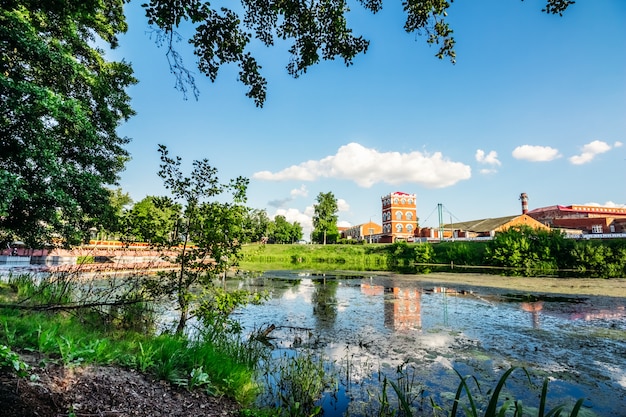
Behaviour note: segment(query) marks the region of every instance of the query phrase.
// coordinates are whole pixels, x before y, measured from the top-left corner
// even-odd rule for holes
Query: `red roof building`
[[[552,228],[577,229],[589,234],[601,234],[626,233],[626,208],[583,205],[573,205],[567,206],[555,205],[532,210],[527,213],[530,217]]]

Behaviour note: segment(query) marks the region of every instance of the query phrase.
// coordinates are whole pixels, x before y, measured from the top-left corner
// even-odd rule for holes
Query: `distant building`
[[[370,222],[349,227],[345,228],[341,231],[341,236],[342,238],[351,240],[352,239],[359,241],[364,241],[368,243],[377,243],[379,242],[382,230],[382,226],[374,222],[370,221]]]
[[[416,195],[402,192],[393,192],[381,198],[382,208],[382,230],[379,242],[384,243],[392,243],[398,241],[413,241],[418,227],[418,222],[416,207]]]
[[[444,237],[461,238],[493,237],[496,232],[504,231],[511,227],[520,226],[528,226],[535,229],[541,229],[548,230],[551,228],[526,214],[517,215],[495,218],[490,218],[447,224],[443,225],[444,233]]]
[[[531,210],[527,214],[536,220],[552,228],[571,229],[581,230],[584,234],[603,234],[626,233],[626,208],[577,205],[564,206],[558,205],[544,207]]]

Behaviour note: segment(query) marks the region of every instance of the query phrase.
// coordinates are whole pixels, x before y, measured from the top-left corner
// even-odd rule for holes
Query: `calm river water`
[[[304,349],[322,352],[333,366],[338,385],[321,400],[325,416],[366,416],[378,413],[382,376],[394,382],[400,376],[414,388],[415,407],[427,411],[431,399],[447,410],[460,381],[457,373],[475,376],[484,392],[494,387],[501,374],[512,366],[526,367],[536,387],[546,376],[550,378],[549,397],[552,406],[585,397],[584,415],[615,417],[626,416],[626,298],[563,296],[551,294],[522,294],[507,290],[461,286],[452,288],[436,284],[437,274],[429,274],[429,284],[417,282],[409,276],[324,274],[280,271],[266,273],[260,277],[229,281],[229,285],[244,289],[269,291],[270,299],[262,305],[250,305],[235,312],[235,316],[248,332],[272,324],[277,327],[271,334],[275,354],[293,354]],[[505,387],[513,397],[523,401],[525,407],[538,407],[539,388],[533,388],[523,370],[517,370]]]

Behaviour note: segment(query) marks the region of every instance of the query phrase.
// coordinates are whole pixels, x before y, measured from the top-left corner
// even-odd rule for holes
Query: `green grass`
[[[262,401],[267,408],[276,410],[279,417],[313,416],[321,414],[322,409],[317,403],[321,398],[326,388],[333,384],[334,377],[326,369],[326,364],[323,358],[309,351],[303,351],[292,355],[286,353],[270,361],[266,362],[262,374],[265,378],[264,384],[265,388]]]
[[[73,285],[72,280],[56,277],[42,280],[26,275],[12,278],[8,285],[3,285],[0,295],[0,303],[14,303],[21,308],[0,310],[0,345],[6,347],[5,362],[13,359],[11,352],[29,351],[38,353],[50,360],[70,367],[86,364],[111,364],[139,370],[190,389],[203,389],[214,394],[227,395],[244,404],[253,401],[258,392],[255,369],[266,348],[240,340],[236,334],[225,333],[207,340],[199,336],[193,339],[170,334],[154,335],[154,312],[151,304],[141,300],[137,303],[112,307],[87,308],[53,311],[37,311],[42,305],[72,305]]]
[[[243,259],[240,264],[241,269],[256,271],[279,270],[283,269],[306,270],[318,270],[322,271],[329,270],[378,271],[388,270],[388,260],[387,245],[321,245],[317,244],[297,245],[259,245],[255,244],[243,246]]]
[[[75,317],[58,314],[31,313],[25,314],[3,309],[0,313],[0,343],[18,350],[36,352],[46,356],[50,360],[69,366],[76,366],[84,364],[114,364],[152,374],[161,379],[190,388],[199,386],[215,394],[226,394],[245,404],[253,401],[259,391],[255,380],[255,368],[261,349],[234,339],[224,340],[217,344],[183,338],[168,334],[153,336],[127,332],[120,333],[91,329]]]

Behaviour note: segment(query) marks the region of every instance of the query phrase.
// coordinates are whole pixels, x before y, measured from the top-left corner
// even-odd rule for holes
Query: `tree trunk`
[[[178,335],[183,335],[186,324],[188,313],[188,308],[186,305],[183,310],[182,306],[176,331],[177,336]]]

